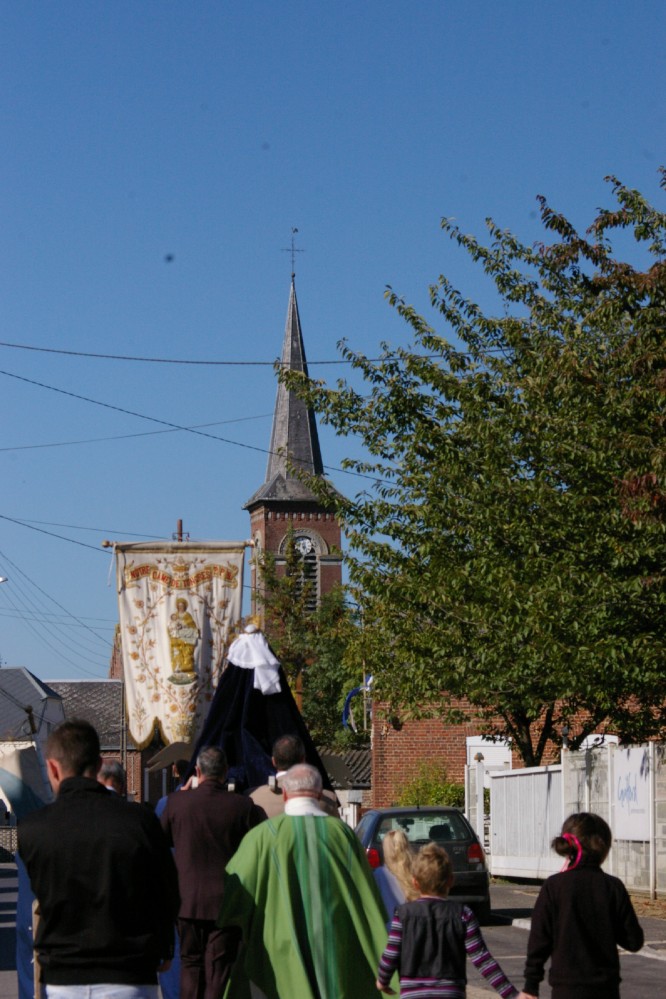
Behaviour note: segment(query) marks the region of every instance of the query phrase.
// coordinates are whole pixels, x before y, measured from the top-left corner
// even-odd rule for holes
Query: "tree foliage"
[[[465,803],[465,785],[449,781],[445,767],[433,768],[432,763],[422,763],[416,775],[402,784],[396,803],[400,806],[449,806],[464,809]]]
[[[316,745],[342,748],[363,743],[369,736],[345,732],[341,720],[345,697],[361,680],[361,669],[357,667],[351,655],[346,659],[345,653],[357,626],[353,611],[346,602],[343,587],[337,587],[320,599],[316,610],[311,610],[313,585],[304,574],[302,557],[296,549],[294,531],[290,528],[286,538],[283,564],[278,567],[274,556],[268,552],[263,554],[260,568],[260,590],[265,619],[266,635],[287,676],[292,690],[300,696],[302,715]]]
[[[442,229],[493,281],[500,305],[489,315],[442,276],[430,289],[431,305],[448,329],[445,337],[389,288],[387,299],[408,324],[414,341],[408,348],[384,346],[376,362],[341,344],[342,353],[363,380],[363,392],[344,380],[331,387],[289,373],[285,378],[339,434],[361,438],[368,460],[347,460],[346,467],[368,477],[368,488],[350,500],[328,494],[342,517],[352,553],[348,561],[356,600],[362,604],[364,627],[347,651],[372,669],[377,695],[402,715],[415,714],[446,696],[467,698],[484,719],[484,732],[511,739],[527,764],[538,764],[568,724],[573,749],[592,731],[608,730],[632,740],[665,731],[664,583],[666,507],[664,429],[666,377],[666,218],[637,192],[608,177],[617,204],[599,212],[584,236],[540,198],[541,218],[550,242],[529,247],[490,220],[488,246],[444,219]],[[623,244],[640,263],[617,260],[612,242]]]

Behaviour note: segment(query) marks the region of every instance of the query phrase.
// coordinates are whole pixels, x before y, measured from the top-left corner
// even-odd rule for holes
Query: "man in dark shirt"
[[[251,798],[259,807],[263,808],[269,818],[282,814],[285,807],[280,780],[292,766],[306,762],[306,753],[304,744],[298,735],[292,734],[283,734],[274,743],[272,749],[272,763],[276,771],[276,775],[271,784],[262,785],[249,792]],[[322,790],[320,801],[320,805],[330,816],[339,817],[337,797],[333,791]]]
[[[45,746],[48,778],[56,795],[55,802],[26,816],[18,825],[18,848],[39,904],[40,918],[35,943],[47,998],[76,995],[84,988],[90,996],[149,997],[157,996],[157,969],[166,966],[172,955],[174,922],[178,907],[177,876],[169,848],[156,818],[149,810],[108,791],[96,778],[101,761],[98,733],[88,722],[72,720],[62,724],[51,733]]]
[[[220,999],[236,955],[238,935],[233,929],[218,929],[216,925],[223,893],[224,869],[248,830],[266,819],[265,812],[247,797],[227,791],[225,785],[228,767],[225,753],[220,747],[209,746],[199,752],[196,763],[197,788],[179,790],[170,794],[160,820],[174,853],[179,880],[181,899],[178,921],[181,963],[181,999]]]

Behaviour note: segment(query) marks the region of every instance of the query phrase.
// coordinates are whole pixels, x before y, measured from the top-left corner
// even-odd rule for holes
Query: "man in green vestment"
[[[385,912],[361,843],[344,822],[328,815],[319,805],[323,785],[318,770],[306,764],[297,764],[281,778],[286,812],[261,824],[247,833],[228,865],[218,926],[240,926],[245,946],[234,969],[226,997],[249,995],[248,980],[269,999],[369,999],[376,996],[376,970],[387,938]]]

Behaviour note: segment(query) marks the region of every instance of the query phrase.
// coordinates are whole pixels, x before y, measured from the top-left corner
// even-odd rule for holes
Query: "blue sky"
[[[208,361],[265,362],[246,366],[178,365],[104,360],[0,346],[0,573],[11,580],[0,587],[0,657],[7,666],[26,666],[43,679],[105,677],[117,608],[109,557],[100,541],[171,536],[180,517],[193,539],[243,539],[250,533],[244,503],[263,480],[275,392],[272,362],[280,352],[289,290],[291,228],[298,227],[297,292],[311,373],[334,379],[345,374],[343,365],[318,368],[314,362],[335,360],[339,338],[375,357],[380,341],[408,343],[408,331],[383,300],[388,283],[427,314],[427,287],[442,272],[482,303],[488,293],[481,275],[439,230],[441,216],[454,216],[465,230],[481,235],[488,215],[529,243],[542,237],[535,198],[540,193],[583,228],[611,195],[602,178],[610,173],[659,202],[657,169],[663,163],[666,6],[655,2],[433,2],[219,2],[25,1],[0,6],[1,225],[0,230],[0,340],[4,343],[75,352]],[[182,433],[153,433],[160,425],[79,399],[74,394],[178,425],[216,424],[208,429],[238,445]],[[324,462],[334,470],[353,445],[321,429]],[[359,482],[331,470],[337,488],[353,494]]]

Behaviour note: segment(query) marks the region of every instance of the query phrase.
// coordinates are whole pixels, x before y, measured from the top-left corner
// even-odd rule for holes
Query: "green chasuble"
[[[282,815],[262,823],[246,834],[228,866],[218,926],[240,925],[245,943],[226,993],[227,998],[247,996],[247,978],[253,981],[271,999],[371,999],[378,995],[375,984],[379,960],[387,939],[385,912],[363,848],[352,830],[338,818]]]

